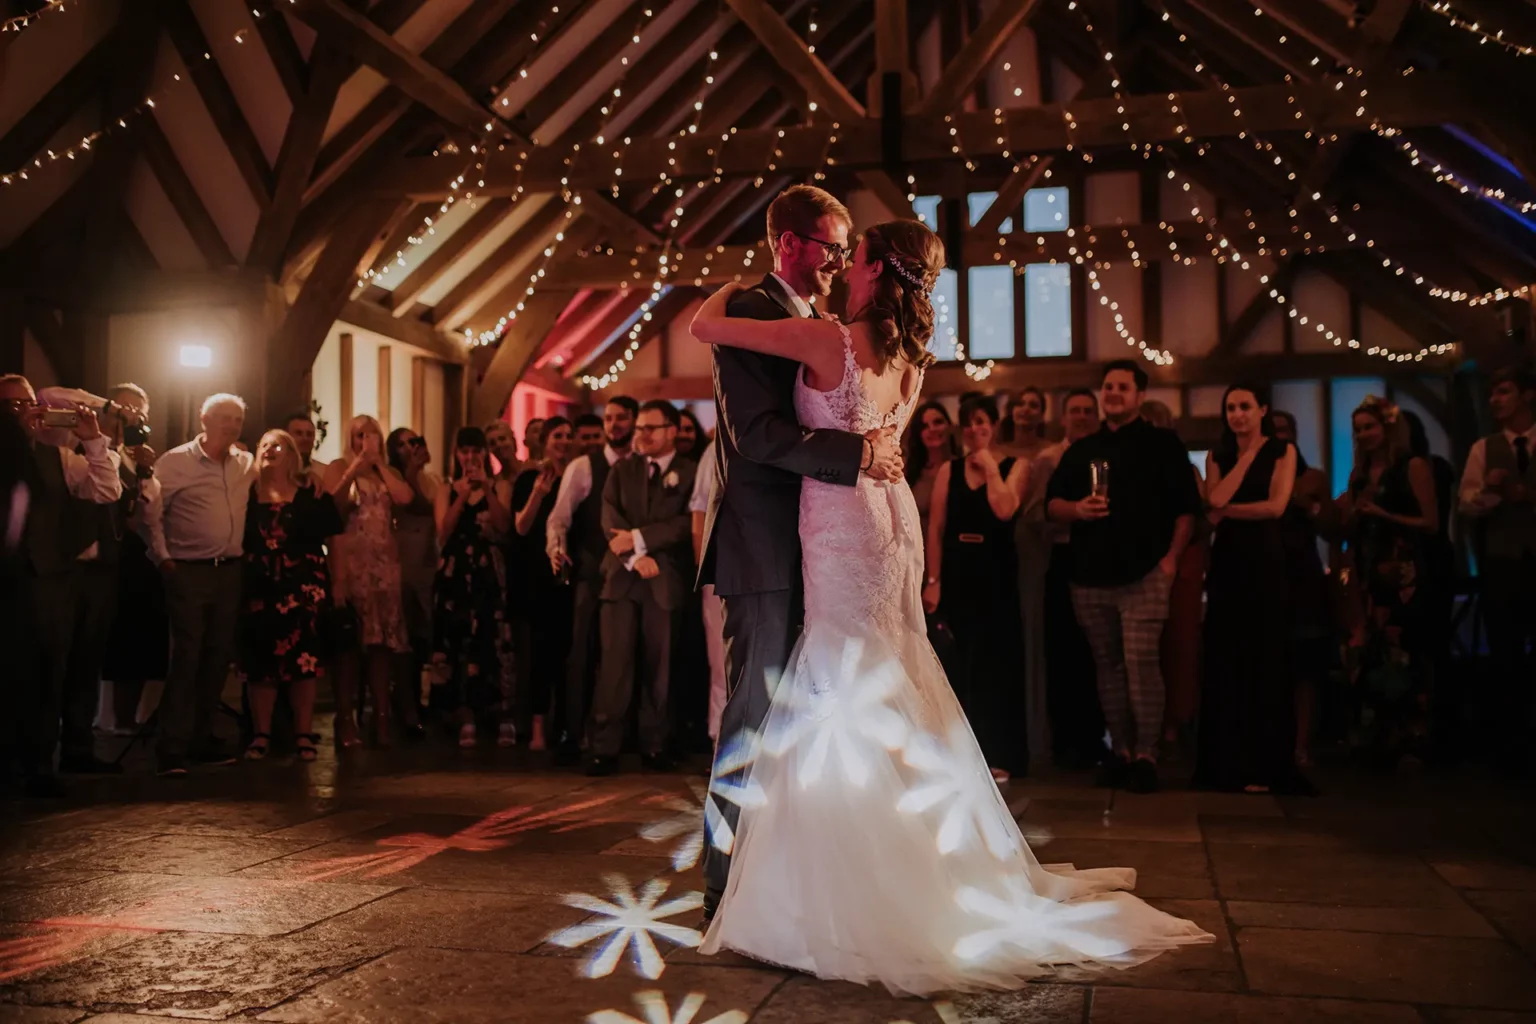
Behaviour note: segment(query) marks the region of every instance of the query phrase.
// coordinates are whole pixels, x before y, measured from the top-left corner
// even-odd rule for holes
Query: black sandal
[[[297,734],[296,739],[297,754],[300,761],[309,762],[316,761],[318,754],[318,744],[320,740],[320,735],[315,733]]]
[[[263,759],[269,754],[271,734],[259,732],[254,734],[250,743],[244,753],[245,760],[258,761]]]

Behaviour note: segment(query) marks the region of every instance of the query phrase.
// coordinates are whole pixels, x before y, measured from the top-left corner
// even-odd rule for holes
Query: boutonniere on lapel
[[[680,485],[680,479],[678,474],[675,470],[671,470],[663,477],[663,487],[669,491],[674,490]]]

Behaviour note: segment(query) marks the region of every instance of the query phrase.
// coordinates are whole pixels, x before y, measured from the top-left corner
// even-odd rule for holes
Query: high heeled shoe
[[[343,715],[338,714],[335,722],[333,739],[335,747],[339,750],[355,748],[362,745],[362,740],[355,720]]]

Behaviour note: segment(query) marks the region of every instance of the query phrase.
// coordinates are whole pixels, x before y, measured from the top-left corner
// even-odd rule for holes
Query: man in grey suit
[[[835,430],[804,430],[796,418],[793,396],[800,363],[734,348],[714,349],[714,379],[718,428],[715,450],[717,482],[706,518],[699,585],[712,584],[723,603],[728,698],[721,723],[711,797],[747,770],[722,754],[760,729],[801,628],[803,598],[798,517],[801,480],[805,476],[837,485],[854,486],[861,472],[881,481],[901,478],[900,448],[892,432],[877,432],[865,437]],[[826,296],[851,254],[847,238],[853,222],[845,207],[822,189],[800,185],[782,192],[769,207],[766,221],[775,269],[759,285],[732,298],[729,315],[762,321],[817,315],[806,299]],[[725,824],[712,824],[705,852],[705,917],[711,918],[726,885],[730,855],[720,849],[727,827],[734,835],[739,809],[727,800],[715,800]]]
[[[686,607],[693,564],[691,500],[696,463],[677,454],[676,440],[680,418],[677,409],[665,401],[651,401],[642,406],[636,420],[633,454],[613,465],[602,494],[602,528],[610,539],[602,566],[604,579],[600,595],[601,654],[591,722],[588,775],[601,776],[615,772],[638,667],[640,671],[639,724],[643,763],[648,770],[663,771],[672,767],[666,756],[668,695],[672,648],[681,612]]]

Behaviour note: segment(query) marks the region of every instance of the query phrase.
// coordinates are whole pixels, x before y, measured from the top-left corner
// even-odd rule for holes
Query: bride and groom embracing
[[[717,482],[709,507],[700,579],[723,597],[728,694],[707,808],[705,953],[724,949],[826,978],[883,983],[896,994],[1016,987],[1053,964],[1135,964],[1174,946],[1210,940],[1212,936],[1129,895],[1134,870],[1041,865],[1027,846],[996,784],[926,635],[921,597],[924,560],[918,509],[902,473],[898,440],[919,399],[935,320],[929,295],[946,260],[935,233],[914,220],[879,223],[851,240],[852,216],[832,195],[811,186],[794,186],[774,199],[766,217],[775,270],[752,288],[726,286],[705,302],[691,325],[697,339],[714,346]],[[847,310],[843,320],[816,311],[807,300],[827,297],[836,274],[846,274]]]

